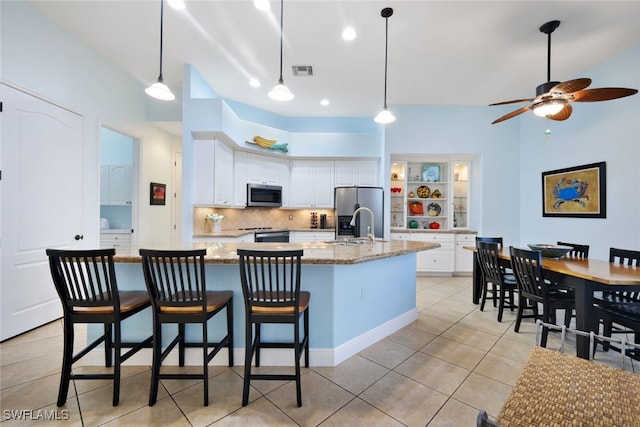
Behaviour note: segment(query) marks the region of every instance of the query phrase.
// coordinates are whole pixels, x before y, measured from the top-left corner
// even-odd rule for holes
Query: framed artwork
[[[166,205],[166,184],[157,183],[151,182],[150,185],[150,205]]]
[[[542,173],[543,207],[543,217],[602,218],[606,218],[606,162],[601,162],[551,171]]]
[[[423,164],[422,169],[422,181],[429,182],[437,182],[441,181],[440,172],[440,166],[437,164]]]

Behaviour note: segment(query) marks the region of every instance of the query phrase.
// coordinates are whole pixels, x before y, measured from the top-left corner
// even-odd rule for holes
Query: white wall
[[[142,83],[134,80],[112,64],[77,40],[54,25],[26,2],[20,1],[1,1],[0,5],[1,11],[1,64],[0,77],[2,81],[81,114],[84,118],[84,134],[85,148],[84,180],[83,232],[86,240],[98,245],[100,127],[104,125],[135,137],[141,141],[141,156],[138,192],[141,196],[139,215],[140,220],[136,230],[138,241],[170,241],[171,200],[163,207],[147,205],[149,181],[171,183],[173,152],[179,150],[181,140],[162,131],[147,121],[148,106],[154,104],[148,100]]]

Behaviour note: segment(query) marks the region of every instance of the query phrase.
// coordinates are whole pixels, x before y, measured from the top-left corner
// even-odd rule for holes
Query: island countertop
[[[377,240],[372,243],[368,241],[360,244],[347,244],[339,242],[289,243],[247,243],[243,242],[231,243],[207,242],[193,242],[174,244],[139,244],[128,250],[118,250],[115,257],[115,262],[124,263],[141,263],[139,248],[154,249],[172,249],[177,250],[206,248],[207,252],[205,262],[209,264],[238,264],[237,249],[264,250],[304,249],[303,264],[355,264],[438,248],[440,244],[433,242],[394,240]]]

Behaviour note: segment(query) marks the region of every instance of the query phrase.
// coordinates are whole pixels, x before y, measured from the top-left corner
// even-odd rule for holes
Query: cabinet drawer
[[[439,243],[446,242],[454,242],[454,234],[430,233],[411,233],[411,240],[420,241],[425,241],[432,242],[434,241]]]
[[[456,242],[471,243],[471,246],[475,245],[475,242],[476,234],[456,234],[455,239]]]
[[[408,233],[391,233],[390,235],[392,240],[410,240],[411,235]]]

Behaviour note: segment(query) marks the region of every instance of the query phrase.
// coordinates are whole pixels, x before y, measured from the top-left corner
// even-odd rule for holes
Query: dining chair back
[[[568,252],[564,257],[570,257],[588,259],[590,246],[584,244],[566,243],[568,242],[557,241],[557,245],[565,246],[569,246],[574,248]]]
[[[640,266],[640,251],[623,249],[614,248],[610,248],[609,262],[623,265],[636,266]]]
[[[568,328],[571,320],[572,313],[575,307],[575,296],[571,293],[555,289],[545,280],[542,267],[542,259],[541,252],[517,248],[510,246],[510,252],[511,264],[517,283],[519,295],[518,311],[515,326],[515,332],[519,331],[522,318],[528,318],[540,319],[546,323],[552,323],[555,318],[555,311],[560,308],[565,310],[565,324]],[[548,328],[544,328],[542,333],[541,346],[546,346]],[[524,308],[532,309],[532,315],[523,315]],[[538,304],[542,305],[542,315],[538,315]]]
[[[305,367],[309,368],[309,310],[310,292],[301,290],[301,260],[304,250],[248,250],[238,249],[241,284],[244,298],[245,314],[245,354],[244,381],[242,405],[248,405],[250,380],[295,380],[296,388],[297,406],[302,407],[300,360],[304,349]],[[294,352],[295,373],[291,375],[287,374],[252,374],[252,362],[255,356],[255,368],[260,366],[260,348],[292,348]],[[263,342],[261,334],[261,324],[289,324],[293,326],[293,341]],[[303,337],[300,336],[300,317],[303,317]]]
[[[517,283],[513,277],[507,277],[503,266],[499,261],[499,243],[490,243],[481,241],[477,243],[477,252],[478,262],[482,272],[484,283],[487,284],[483,292],[480,310],[483,311],[485,306],[488,290],[488,283],[491,283],[494,288],[493,293],[498,295],[498,322],[502,321],[504,307],[509,308],[513,311],[516,307],[514,293],[517,289]],[[508,298],[508,304],[505,302]]]
[[[117,406],[119,402],[121,364],[142,348],[151,346],[152,336],[138,342],[126,342],[122,340],[122,321],[150,307],[150,299],[145,291],[118,291],[114,262],[115,249],[71,250],[46,249],[52,278],[63,307],[63,329],[64,333],[62,367],[57,406],[64,405],[67,397],[70,380],[101,379],[113,379],[113,406]],[[105,367],[113,367],[113,372],[101,374],[72,374],[72,365],[95,348],[104,342],[105,360]],[[75,324],[104,324],[104,333],[80,351],[74,354],[74,328]],[[128,352],[122,354],[122,348],[131,348]]]
[[[204,392],[204,407],[209,405],[208,364],[222,348],[228,348],[228,365],[233,367],[233,292],[229,290],[207,290],[204,258],[207,249],[187,250],[162,250],[140,249],[144,277],[153,307],[153,354],[149,406],[156,404],[159,379],[196,379],[203,380]],[[202,350],[202,373],[160,373],[161,363],[178,344],[178,366],[185,366],[185,348],[198,348]],[[226,331],[217,334],[218,338],[211,340],[209,336],[208,320],[223,310],[226,310]],[[178,324],[177,334],[163,351],[162,324]],[[196,342],[186,342],[186,324],[200,324],[202,329],[202,339]]]

